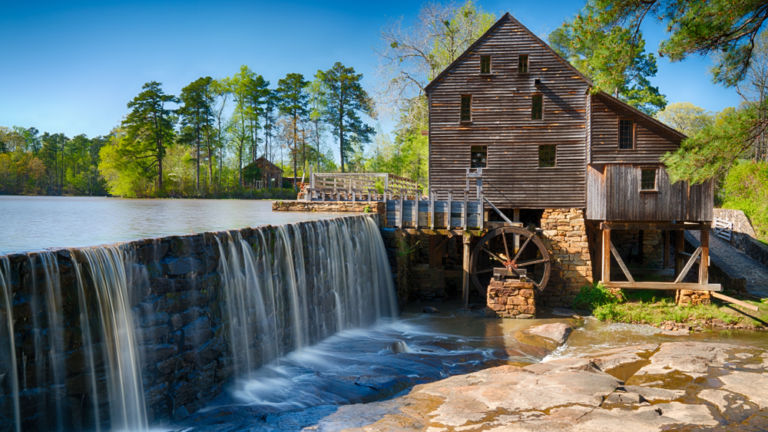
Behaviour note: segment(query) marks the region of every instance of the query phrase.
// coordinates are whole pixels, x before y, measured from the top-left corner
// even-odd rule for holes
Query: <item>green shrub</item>
[[[593,311],[598,307],[604,305],[616,304],[625,300],[623,293],[620,291],[616,293],[611,292],[600,283],[597,283],[585,286],[581,288],[579,293],[574,300],[574,305],[579,308],[586,309]]]

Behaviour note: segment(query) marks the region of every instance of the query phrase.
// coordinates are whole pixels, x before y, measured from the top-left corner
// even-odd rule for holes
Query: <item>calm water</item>
[[[241,200],[147,199],[143,200],[97,197],[54,197],[0,196],[0,255],[16,252],[34,251],[49,248],[90,246],[144,238],[241,228],[269,224],[281,224],[332,217],[332,214],[271,212],[271,201]]]

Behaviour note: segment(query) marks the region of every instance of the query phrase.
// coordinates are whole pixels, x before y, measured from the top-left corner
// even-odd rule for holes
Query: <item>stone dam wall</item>
[[[159,419],[181,419],[204,406],[236,379],[288,352],[316,342],[344,328],[369,324],[381,317],[396,314],[392,274],[378,230],[376,216],[349,216],[328,220],[136,241],[110,246],[16,254],[0,258],[0,430],[75,430],[101,428],[141,429]]]

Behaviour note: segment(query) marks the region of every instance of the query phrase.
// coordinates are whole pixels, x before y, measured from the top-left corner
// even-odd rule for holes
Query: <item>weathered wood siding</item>
[[[581,208],[585,207],[586,167],[586,113],[588,82],[576,72],[513,18],[505,16],[494,29],[431,86],[428,91],[430,110],[430,189],[442,193],[450,192],[460,197],[465,185],[466,169],[470,167],[470,148],[474,145],[487,145],[487,167],[483,170],[484,192],[491,201],[501,208]],[[539,144],[556,144],[556,167],[538,168],[538,148]],[[460,124],[460,101],[463,94],[472,94],[471,124]],[[531,100],[534,93],[542,93],[544,102],[543,120],[531,120]],[[489,77],[480,74],[480,55],[491,55],[492,73]],[[529,54],[529,74],[518,74],[518,58],[519,54]],[[533,81],[538,78],[542,82],[537,86]]]
[[[610,164],[604,166],[604,173],[590,166],[588,172],[588,180],[589,188],[586,217],[591,220],[659,222],[666,221],[683,221],[696,222],[712,220],[713,194],[711,182],[689,187],[687,182],[679,182],[671,184],[665,169],[659,165],[657,175],[657,191],[640,191],[640,166],[625,164]]]
[[[657,124],[653,121],[599,94],[592,95],[591,108],[591,146],[591,163],[597,164],[608,163],[660,163],[660,157],[667,152],[675,151],[679,146],[683,136],[674,133]],[[619,149],[619,119],[632,119],[635,123],[635,144],[634,149]]]

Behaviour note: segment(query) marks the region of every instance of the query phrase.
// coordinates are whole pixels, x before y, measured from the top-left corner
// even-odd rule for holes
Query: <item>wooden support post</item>
[[[399,201],[398,223],[397,227],[399,228],[403,228],[404,212],[404,200],[402,195],[401,194]]]
[[[698,280],[700,284],[704,284],[708,283],[709,250],[709,228],[700,230],[700,242],[701,254],[699,266],[699,271]]]
[[[611,241],[610,237],[611,229],[603,227],[602,232],[602,245],[601,268],[601,278],[602,282],[610,282],[610,260],[611,254],[610,247]]]
[[[514,234],[513,237],[514,247],[514,251],[515,255],[519,250],[520,246],[520,235],[518,234]],[[519,208],[515,208],[514,210],[513,208],[513,222],[520,222],[520,210]]]
[[[448,194],[448,200],[446,208],[446,229],[449,229],[453,228],[452,225],[451,217],[452,213],[452,194],[450,191]]]
[[[471,235],[465,231],[462,236],[463,241],[462,278],[462,300],[465,308],[469,308],[469,288],[470,280],[469,276],[470,268],[470,247]]]
[[[682,252],[683,253],[685,249],[685,241],[684,237],[685,231],[683,230],[676,230],[675,233],[675,273],[678,273],[682,268],[684,264]]]
[[[463,199],[462,216],[462,229],[466,231],[468,225],[467,221],[468,217],[468,195],[467,191],[465,191]]]
[[[435,198],[433,192],[428,195],[430,196],[429,207],[429,225],[430,229],[434,230],[435,228]]]

